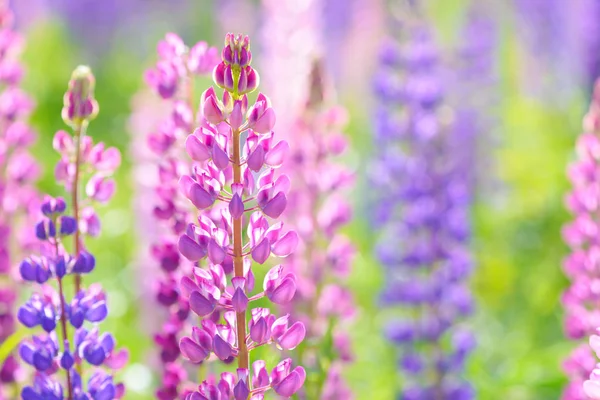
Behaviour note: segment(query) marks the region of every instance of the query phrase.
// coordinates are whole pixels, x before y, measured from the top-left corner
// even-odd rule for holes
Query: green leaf
[[[1,366],[4,362],[17,346],[28,334],[28,329],[24,328],[21,328],[8,337],[4,342],[0,344],[0,364]]]

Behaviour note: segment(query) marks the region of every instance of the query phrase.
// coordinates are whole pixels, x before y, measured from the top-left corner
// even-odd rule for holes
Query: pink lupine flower
[[[597,211],[600,206],[600,193],[597,189],[600,185],[600,133],[598,121],[600,121],[600,82],[597,81],[590,108],[584,119],[583,127],[584,131],[578,139],[576,147],[577,159],[569,166],[568,175],[572,183],[572,189],[566,196],[566,205],[574,217],[572,221],[563,227],[563,237],[571,249],[571,253],[563,263],[564,272],[571,279],[571,286],[563,293],[562,302],[566,312],[564,326],[567,337],[572,340],[578,341],[595,333],[596,327],[600,326],[600,313],[597,308],[599,297],[596,288],[600,283],[597,277],[598,260],[600,260],[600,250],[597,240],[600,223],[597,216]],[[571,381],[563,393],[563,400],[577,400],[585,398],[581,390],[584,381],[590,377],[585,383],[585,392],[589,398],[600,398],[600,387],[598,383],[598,372],[586,346],[576,348],[564,363],[564,370]],[[598,337],[593,335],[590,341],[595,351],[598,347]]]
[[[215,200],[214,196],[219,186],[219,171],[215,170],[212,174],[196,174],[197,164],[213,156],[223,162],[223,154],[218,152],[223,146],[218,132],[212,132],[210,139],[199,133],[193,137],[185,139],[193,129],[195,121],[203,115],[203,107],[196,113],[197,105],[191,91],[196,78],[211,74],[219,59],[219,51],[204,42],[198,42],[190,48],[175,33],[168,33],[157,47],[159,61],[145,73],[146,82],[152,91],[160,97],[161,104],[151,108],[147,103],[137,107],[133,129],[137,135],[142,135],[146,142],[137,151],[144,152],[144,168],[140,167],[139,175],[148,181],[143,183],[144,193],[140,205],[144,206],[148,198],[151,205],[140,212],[140,221],[147,225],[140,233],[149,239],[151,261],[160,267],[158,282],[150,282],[154,286],[155,300],[164,308],[168,315],[155,339],[158,346],[162,365],[163,381],[156,395],[162,400],[173,400],[183,395],[183,389],[186,385],[187,375],[176,372],[182,368],[179,349],[177,342],[190,312],[201,314],[206,306],[200,291],[208,297],[203,284],[191,302],[182,296],[178,281],[184,276],[191,276],[193,264],[180,255],[177,245],[178,238],[194,219],[187,198],[195,205],[204,208],[210,206]],[[200,259],[209,250],[199,247],[191,240],[187,249],[181,253],[191,259]],[[190,162],[184,154],[186,150],[193,155]],[[190,174],[190,179],[180,181],[181,176]],[[194,232],[190,232],[190,237],[196,237]],[[197,129],[211,129],[207,126]]]
[[[37,219],[40,199],[34,185],[39,173],[39,166],[29,152],[29,147],[36,141],[36,135],[26,121],[34,106],[32,99],[19,88],[23,74],[23,67],[18,59],[24,42],[19,34],[12,29],[12,14],[7,2],[0,2],[0,81],[2,88],[0,95],[0,252],[0,328],[0,345],[14,333],[16,325],[14,308],[17,297],[14,279],[14,268],[19,259],[38,246],[29,226]],[[11,355],[0,363],[0,379],[4,385],[0,385],[0,398],[9,398],[18,394],[9,392],[19,368],[19,362]]]
[[[262,292],[252,294],[255,286],[252,262],[265,263],[271,256],[285,257],[292,253],[298,241],[296,233],[284,231],[283,224],[269,221],[279,217],[286,208],[286,194],[290,185],[289,178],[274,171],[283,161],[288,144],[272,143],[275,113],[267,97],[261,93],[254,104],[249,107],[247,94],[258,87],[258,73],[250,66],[252,57],[248,36],[227,34],[221,56],[223,61],[214,68],[213,81],[225,91],[221,99],[213,88],[209,89],[202,95],[203,116],[199,128],[186,140],[189,156],[201,162],[193,172],[180,178],[180,191],[200,212],[197,225],[191,223],[179,241],[179,251],[190,261],[206,260],[207,266],[194,268],[194,279],[185,276],[181,280],[181,293],[189,300],[192,311],[202,318],[201,326],[192,328],[192,335],[181,338],[180,345],[183,356],[196,364],[213,354],[225,363],[237,359],[237,376],[227,372],[223,373],[218,384],[210,380],[203,381],[196,392],[188,394],[187,399],[217,398],[224,399],[263,399],[266,391],[271,389],[282,397],[289,397],[301,389],[307,374],[302,366],[291,370],[291,360],[287,359],[274,368],[269,378],[264,361],[256,361],[250,373],[249,353],[257,347],[273,343],[280,349],[292,350],[304,340],[306,330],[302,322],[291,322],[288,316],[277,318],[264,308],[252,308],[252,302],[265,297],[278,304],[288,303],[296,292],[295,277],[282,265],[272,268],[265,278]],[[247,242],[243,240],[243,225],[247,222]],[[213,212],[214,218],[208,218],[206,212]],[[225,323],[220,323],[219,314],[223,316]],[[248,309],[252,317],[247,321]]]

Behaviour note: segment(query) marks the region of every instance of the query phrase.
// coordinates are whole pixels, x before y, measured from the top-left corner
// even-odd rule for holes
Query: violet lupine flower
[[[93,207],[95,203],[103,204],[108,202],[115,192],[116,186],[111,176],[120,164],[121,160],[120,152],[114,147],[107,148],[103,142],[95,144],[90,136],[85,134],[90,121],[96,117],[99,108],[94,96],[95,79],[90,69],[85,66],[79,66],[73,72],[70,80],[68,89],[64,97],[64,106],[62,110],[63,121],[73,129],[73,136],[62,130],[56,132],[53,141],[53,147],[60,154],[61,158],[55,168],[55,177],[58,182],[64,185],[65,189],[71,196],[73,215],[77,223],[73,238],[74,255],[77,256],[85,251],[84,235],[95,237],[99,235],[101,229],[100,220]],[[80,275],[75,273],[75,291],[79,292],[82,288]]]
[[[99,286],[92,285],[88,290],[79,290],[70,302],[64,294],[64,277],[74,274],[89,274],[95,267],[95,259],[89,252],[83,251],[77,255],[68,253],[63,246],[64,240],[76,233],[78,220],[66,214],[66,204],[63,199],[46,197],[41,206],[43,217],[35,226],[34,233],[41,243],[40,254],[30,256],[20,264],[20,273],[23,280],[39,287],[20,308],[17,315],[19,322],[27,328],[41,328],[43,333],[26,338],[19,346],[19,354],[22,361],[37,370],[33,384],[24,386],[21,393],[22,400],[53,399],[81,400],[90,399],[118,399],[123,397],[125,386],[113,382],[112,371],[121,368],[127,362],[127,352],[115,349],[115,340],[110,333],[99,334],[97,325],[108,316],[106,297]],[[84,363],[95,369],[95,371],[84,386],[80,376]],[[50,283],[56,281],[57,291]],[[103,366],[110,372],[97,368]],[[64,372],[64,380],[58,376]],[[73,337],[68,336],[74,331]]]
[[[374,219],[381,234],[376,250],[378,259],[385,268],[386,282],[381,299],[384,306],[404,309],[403,316],[391,321],[386,328],[386,337],[400,348],[399,366],[407,378],[399,399],[470,399],[475,396],[470,384],[462,379],[461,372],[467,356],[474,347],[474,337],[460,326],[460,319],[472,312],[472,300],[464,282],[471,269],[471,260],[467,248],[469,237],[468,206],[469,202],[468,183],[453,154],[456,131],[444,119],[442,76],[439,63],[439,54],[426,23],[409,15],[403,23],[404,41],[389,39],[381,53],[381,69],[376,77],[375,90],[381,101],[376,117],[375,139],[377,154],[372,173],[373,183],[379,196]]]
[[[21,37],[12,29],[12,13],[6,2],[0,2],[0,171],[0,345],[15,331],[14,308],[16,297],[13,279],[15,261],[34,247],[30,232],[24,229],[32,216],[36,215],[34,210],[39,200],[34,184],[38,174],[38,165],[27,149],[35,142],[35,134],[25,121],[33,108],[33,102],[19,87],[23,73],[23,68],[19,61],[19,57],[23,42]],[[18,365],[14,357],[10,356],[7,360],[0,360],[0,398],[10,395],[6,391],[14,381]]]
[[[187,379],[185,370],[180,364],[180,352],[178,342],[189,313],[189,305],[187,299],[182,297],[179,288],[180,277],[191,275],[193,264],[180,257],[177,245],[179,237],[194,219],[191,205],[179,192],[179,180],[182,175],[192,173],[194,166],[193,161],[188,161],[185,155],[185,139],[201,115],[196,116],[192,90],[198,77],[209,75],[219,61],[218,50],[202,41],[189,48],[184,43],[177,35],[170,33],[158,44],[159,62],[146,72],[146,81],[151,90],[161,98],[167,113],[147,136],[147,145],[154,157],[150,166],[155,172],[152,188],[153,193],[152,216],[145,216],[153,222],[153,230],[159,233],[152,242],[150,251],[153,261],[158,264],[162,272],[158,280],[155,296],[157,301],[169,314],[154,339],[159,348],[163,379],[156,395],[161,400],[173,400],[179,397],[183,384]]]
[[[489,172],[494,169],[494,160],[489,151],[499,138],[493,136],[494,128],[497,124],[491,110],[496,109],[496,92],[498,77],[495,67],[495,59],[497,44],[496,26],[490,15],[489,7],[474,0],[468,9],[461,37],[462,41],[457,50],[458,67],[451,71],[456,75],[452,87],[451,100],[455,113],[455,159],[462,164],[461,167],[467,178],[471,198],[475,189],[491,192],[500,185],[497,178]],[[477,170],[484,171],[478,177]],[[472,168],[475,164],[480,168]]]
[[[520,36],[528,51],[533,57],[529,56],[524,66],[524,77],[529,85],[533,84],[545,91],[551,91],[551,99],[565,98],[564,93],[572,93],[578,84],[588,89],[600,74],[600,29],[597,22],[600,17],[600,3],[595,0],[574,0],[567,3],[557,0],[514,0],[517,13],[517,19]],[[539,75],[540,68],[549,72]],[[561,92],[561,97],[555,94]]]
[[[350,273],[354,249],[348,238],[338,231],[351,220],[352,210],[343,193],[353,184],[354,174],[334,160],[347,149],[347,141],[342,132],[347,119],[345,110],[340,107],[330,106],[330,96],[323,67],[320,61],[316,61],[309,79],[305,83],[308,87],[304,108],[300,110],[288,134],[293,151],[285,169],[294,185],[288,196],[288,204],[290,211],[284,219],[288,224],[296,228],[299,236],[299,248],[290,257],[288,264],[295,274],[297,282],[297,293],[292,303],[287,307],[295,318],[303,320],[308,327],[307,336],[310,346],[304,346],[295,358],[308,369],[309,377],[300,398],[328,400],[353,398],[341,375],[342,366],[352,360],[352,354],[346,349],[335,344],[349,342],[348,326],[354,313],[354,301],[344,282]],[[325,340],[333,340],[334,348],[325,354],[319,350]],[[329,366],[325,371],[323,365]]]
[[[268,372],[265,361],[258,360],[250,364],[250,352],[258,347],[271,343],[284,350],[292,350],[303,341],[306,331],[303,323],[291,321],[288,314],[278,318],[266,308],[252,308],[250,303],[265,296],[274,304],[286,304],[292,299],[296,290],[296,277],[281,265],[274,266],[266,275],[262,291],[253,295],[255,283],[252,263],[264,264],[270,256],[285,257],[292,253],[298,240],[296,232],[284,230],[282,222],[268,222],[280,217],[286,206],[290,179],[285,175],[276,175],[276,169],[281,166],[289,145],[284,141],[274,142],[273,133],[275,113],[267,96],[259,94],[255,103],[249,107],[247,94],[257,89],[259,81],[258,73],[250,66],[252,57],[248,36],[227,34],[220,64],[213,71],[214,82],[224,90],[221,98],[212,87],[202,94],[203,118],[199,128],[187,138],[186,147],[191,158],[200,163],[191,175],[184,175],[180,181],[181,190],[194,206],[201,210],[210,208],[219,216],[213,219],[200,212],[197,224],[190,224],[179,242],[179,251],[190,261],[208,260],[206,268],[194,268],[193,278],[183,277],[180,284],[182,292],[189,301],[191,311],[203,318],[200,325],[192,329],[191,335],[181,338],[180,347],[183,357],[194,363],[201,363],[212,355],[226,363],[237,359],[237,373],[223,373],[218,382],[208,378],[194,392],[187,395],[186,400],[217,398],[263,400],[265,391],[272,390],[281,397],[288,398],[301,388],[307,376],[302,366],[292,368],[292,359],[285,359]],[[233,277],[226,274],[233,265]],[[242,234],[246,225],[246,241]]]
[[[593,289],[597,282],[597,261],[600,254],[597,231],[600,225],[597,215],[600,198],[599,186],[600,182],[600,81],[596,83],[589,111],[583,120],[583,132],[577,140],[576,148],[577,158],[569,167],[568,174],[573,187],[566,199],[567,208],[573,215],[573,220],[563,227],[563,238],[571,249],[571,253],[565,260],[562,266],[572,285],[563,293],[562,301],[566,314],[564,325],[566,337],[575,341],[580,341],[594,333],[600,317],[600,313],[597,307],[598,295]],[[588,378],[594,367],[593,357],[588,347],[581,343],[564,362],[563,369],[571,381],[563,393],[564,400],[577,400],[586,398],[582,391],[582,382]]]

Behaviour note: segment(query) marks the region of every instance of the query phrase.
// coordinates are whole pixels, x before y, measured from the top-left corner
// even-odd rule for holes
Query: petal
[[[273,390],[278,394],[285,397],[290,397],[300,389],[304,383],[306,376],[306,372],[303,367],[298,366],[288,376],[279,383],[273,386]]]
[[[213,343],[215,355],[221,360],[223,361],[229,358],[232,354],[232,349],[229,343],[228,343],[219,335],[215,335]]]
[[[184,337],[179,341],[179,346],[183,357],[189,360],[193,363],[198,363],[204,360],[210,353],[192,340],[192,339],[188,337]]]
[[[287,205],[287,199],[285,193],[279,192],[274,198],[267,202],[267,203],[262,209],[263,213],[268,216],[272,218],[278,218],[282,214],[285,209]]]
[[[211,314],[214,310],[217,302],[211,301],[204,296],[198,291],[193,291],[191,294],[189,299],[190,309],[199,316],[202,317]]]
[[[296,290],[296,283],[293,275],[289,274],[283,279],[280,285],[271,291],[267,291],[267,295],[269,299],[273,302],[277,304],[285,304],[292,300],[295,294]]]
[[[268,238],[264,238],[262,241],[253,248],[251,254],[254,261],[262,265],[270,256],[271,250],[270,242]]]
[[[279,257],[286,257],[295,251],[298,244],[299,239],[297,234],[294,230],[287,233],[273,245],[271,250],[273,254]]]
[[[210,151],[207,146],[200,141],[196,135],[192,134],[187,137],[185,144],[186,150],[191,159],[197,161],[202,162],[208,160],[210,157]]]
[[[287,350],[292,350],[295,348],[303,341],[306,334],[306,330],[304,324],[301,322],[296,322],[279,338],[278,343],[281,348]]]
[[[274,168],[278,168],[282,165],[287,154],[289,150],[289,144],[285,141],[280,141],[277,145],[272,148],[265,156],[264,160],[266,164]]]
[[[191,261],[198,261],[206,255],[206,250],[204,249],[190,237],[186,235],[182,235],[179,240],[178,245],[179,250],[184,257]]]
[[[247,160],[247,164],[250,170],[257,172],[261,169],[264,163],[265,159],[265,152],[263,146],[259,144],[253,152],[249,155]]]
[[[193,203],[196,208],[200,209],[204,209],[210,207],[214,202],[214,197],[198,184],[194,183],[189,190],[189,194],[188,199]]]

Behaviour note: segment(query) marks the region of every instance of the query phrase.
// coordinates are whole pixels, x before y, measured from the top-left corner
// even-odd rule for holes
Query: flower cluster
[[[159,62],[146,73],[146,81],[150,88],[163,99],[169,113],[147,137],[147,145],[157,159],[154,164],[158,166],[154,183],[155,202],[152,216],[156,223],[156,229],[161,231],[159,237],[154,240],[151,246],[151,255],[162,271],[156,292],[156,301],[168,311],[168,316],[161,329],[155,336],[155,343],[160,347],[160,359],[163,365],[163,382],[156,394],[160,400],[175,400],[181,390],[180,385],[186,376],[185,370],[176,363],[180,355],[178,343],[179,334],[183,329],[189,313],[188,301],[180,295],[178,283],[182,276],[191,274],[192,264],[181,258],[177,248],[177,242],[179,237],[193,219],[190,205],[180,193],[178,183],[181,176],[192,172],[193,163],[185,157],[185,139],[194,128],[196,120],[193,89],[197,77],[209,75],[218,62],[218,49],[209,46],[204,42],[199,42],[189,49],[176,34],[170,33],[158,44]]]
[[[376,117],[376,160],[373,166],[373,184],[379,197],[375,210],[374,220],[381,233],[376,250],[377,257],[385,269],[386,281],[381,300],[386,307],[402,307],[402,317],[393,318],[386,328],[386,336],[401,349],[399,364],[407,378],[400,397],[406,399],[471,399],[474,395],[471,386],[461,378],[461,372],[467,356],[475,345],[473,336],[459,325],[460,319],[472,312],[472,299],[464,283],[472,267],[467,247],[469,239],[469,183],[453,152],[459,137],[451,125],[451,113],[443,104],[442,79],[439,62],[439,54],[426,23],[410,14],[402,27],[406,40],[400,41],[389,39],[382,51],[380,61],[382,65],[375,81],[375,90],[381,101]]]
[[[58,182],[64,185],[66,191],[70,193],[74,218],[77,222],[74,234],[74,252],[76,256],[85,251],[82,235],[86,235],[94,237],[99,235],[101,230],[100,221],[93,207],[93,202],[104,203],[109,202],[115,191],[115,181],[110,177],[121,163],[120,151],[112,147],[108,148],[101,142],[94,145],[92,138],[86,135],[86,130],[90,121],[98,114],[98,105],[94,97],[95,79],[90,69],[85,66],[80,66],[73,71],[65,97],[62,112],[63,119],[73,130],[73,136],[62,130],[56,132],[53,141],[53,147],[62,156],[55,168],[55,177]],[[81,281],[80,274],[75,274],[75,288],[77,292],[81,289]],[[81,193],[81,185],[86,180],[85,192]]]
[[[263,264],[272,256],[285,257],[292,253],[298,242],[298,236],[294,231],[284,232],[282,222],[268,222],[281,216],[286,206],[290,179],[285,175],[276,175],[275,170],[282,165],[288,146],[284,141],[274,142],[273,133],[275,114],[267,97],[260,93],[254,105],[249,106],[247,94],[255,90],[259,81],[258,73],[250,65],[252,58],[248,37],[227,34],[222,52],[222,62],[215,67],[213,77],[216,84],[225,90],[220,99],[213,87],[202,94],[203,119],[199,128],[186,140],[186,149],[191,158],[199,163],[191,175],[184,175],[180,181],[181,191],[199,211],[211,208],[212,216],[200,212],[197,224],[190,224],[178,243],[181,255],[194,262],[207,258],[207,268],[194,267],[193,278],[185,277],[181,279],[181,291],[189,301],[191,311],[204,319],[199,326],[193,328],[192,334],[181,339],[180,348],[184,357],[197,364],[212,355],[225,362],[237,361],[237,374],[223,373],[219,382],[207,378],[194,393],[187,394],[186,399],[218,398],[223,399],[263,399],[266,391],[271,389],[281,397],[290,397],[302,387],[307,374],[302,366],[292,369],[290,358],[282,361],[269,374],[264,361],[255,361],[250,371],[249,353],[257,347],[272,343],[285,350],[291,350],[300,344],[306,334],[304,324],[290,321],[289,316],[276,317],[266,308],[251,308],[249,303],[264,297],[277,304],[289,303],[296,291],[296,278],[280,265],[273,267],[265,277],[262,291],[253,295],[255,280],[252,262]],[[246,224],[246,239],[242,235]],[[248,310],[252,317],[247,320]]]
[[[95,258],[85,250],[77,255],[69,254],[63,246],[63,241],[77,231],[77,220],[66,214],[66,202],[61,198],[47,198],[41,204],[42,220],[35,225],[35,236],[42,242],[40,255],[31,255],[20,264],[20,274],[24,281],[38,284],[39,288],[19,310],[17,316],[20,323],[28,328],[41,327],[44,333],[32,336],[21,343],[19,353],[22,360],[36,369],[33,385],[23,387],[21,395],[24,400],[45,399],[64,399],[73,400],[96,399],[117,399],[123,397],[124,385],[114,383],[112,374],[99,367],[115,370],[121,368],[127,360],[127,352],[115,350],[115,339],[108,333],[100,334],[96,325],[107,317],[108,312],[105,295],[98,286],[91,286],[86,290],[78,291],[70,302],[64,295],[64,279],[66,275],[91,273],[95,266]],[[87,383],[83,385],[80,374],[84,362],[94,369]],[[65,379],[62,383],[57,376],[61,370],[65,370]],[[58,292],[50,284],[53,280],[57,283]],[[74,335],[70,338],[69,334],[74,328]]]
[[[566,199],[567,208],[574,215],[574,219],[563,227],[563,237],[571,249],[571,253],[565,260],[562,266],[572,285],[563,293],[562,301],[566,314],[564,325],[567,338],[578,341],[594,333],[600,317],[600,313],[597,307],[599,297],[594,288],[598,281],[597,277],[599,265],[600,248],[598,244],[597,231],[600,225],[597,214],[600,200],[600,82],[597,82],[589,111],[584,119],[583,128],[584,132],[576,142],[577,158],[569,167],[568,174],[573,187]],[[589,375],[594,366],[593,357],[585,344],[580,344],[565,361],[563,368],[571,380],[563,394],[563,399],[576,400],[585,398],[582,392],[582,383]]]
[[[12,274],[15,261],[34,244],[30,232],[24,229],[35,209],[39,200],[33,184],[38,174],[38,165],[27,150],[35,140],[35,134],[25,121],[33,107],[33,102],[19,87],[23,73],[23,68],[18,59],[22,44],[21,38],[12,28],[12,14],[6,2],[0,2],[0,83],[1,87],[0,98],[0,345],[15,331],[14,305],[16,296]],[[14,381],[17,363],[11,355],[3,364],[0,360],[0,380],[5,386]],[[0,388],[0,397],[7,394]]]
[[[353,296],[343,283],[349,274],[354,251],[352,244],[339,231],[351,218],[351,208],[344,196],[344,192],[353,182],[353,174],[334,159],[347,149],[347,141],[341,131],[346,121],[346,113],[342,108],[328,106],[329,97],[323,67],[320,61],[315,61],[308,82],[307,97],[304,108],[297,115],[288,136],[293,148],[289,162],[284,166],[294,185],[288,196],[289,211],[284,220],[296,229],[300,239],[298,248],[290,258],[288,265],[295,273],[298,287],[296,295],[289,307],[293,316],[304,321],[308,329],[307,342],[300,353],[303,357],[299,360],[308,370],[309,377],[314,374],[314,379],[308,379],[304,389],[307,398],[330,399],[351,399],[352,395],[343,380],[338,376],[343,363],[351,361],[352,355],[347,345],[350,341],[346,328],[354,312]],[[320,352],[326,340],[334,344],[333,352]]]

